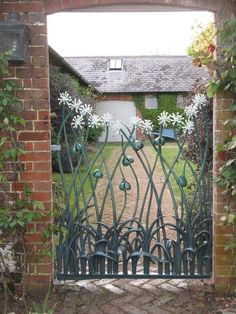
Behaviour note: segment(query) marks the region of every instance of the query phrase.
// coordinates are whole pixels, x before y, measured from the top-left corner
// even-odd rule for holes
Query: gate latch
[[[51,145],[51,151],[53,152],[57,151],[61,151],[61,145]]]

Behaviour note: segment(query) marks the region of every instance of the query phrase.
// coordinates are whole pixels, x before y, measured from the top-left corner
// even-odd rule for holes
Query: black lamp
[[[9,13],[9,17],[7,21],[1,22],[0,20],[0,51],[5,52],[9,51],[11,53],[9,57],[9,61],[16,61],[25,62],[27,58],[28,46],[30,42],[30,31],[29,27],[21,22],[18,13],[13,12]]]

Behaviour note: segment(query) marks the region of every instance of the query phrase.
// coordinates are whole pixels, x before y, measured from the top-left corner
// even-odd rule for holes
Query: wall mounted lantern
[[[30,30],[28,26],[24,24],[20,21],[20,17],[18,13],[13,12],[9,13],[9,17],[7,21],[0,21],[0,51],[5,52],[9,51],[11,53],[8,60],[11,61],[16,61],[25,62],[27,58],[28,48],[30,41]]]

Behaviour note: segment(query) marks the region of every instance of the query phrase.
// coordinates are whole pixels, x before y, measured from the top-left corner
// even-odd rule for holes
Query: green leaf
[[[9,120],[8,117],[5,117],[3,120],[4,125],[8,125],[9,124]]]
[[[216,152],[220,152],[225,151],[225,146],[222,144],[218,144],[216,147]]]
[[[208,86],[207,91],[207,95],[210,99],[211,98],[216,94],[219,89],[219,84],[214,81],[211,81],[209,85]]]
[[[229,224],[234,224],[236,221],[236,215],[234,214],[230,214],[229,213],[228,218],[227,220]]]
[[[225,246],[224,250],[226,251],[235,249],[236,247],[236,241],[234,242],[232,242],[226,245]]]
[[[228,146],[228,150],[234,150],[232,149],[236,148],[236,140],[232,141],[230,141],[227,146]]]
[[[12,82],[8,81],[7,81],[5,85],[5,87],[7,90],[7,91],[11,92],[13,90],[14,84]]]
[[[33,201],[33,208],[36,209],[44,210],[45,209],[43,203],[39,201]]]
[[[2,103],[3,106],[5,107],[8,103],[8,99],[7,98],[3,98]]]

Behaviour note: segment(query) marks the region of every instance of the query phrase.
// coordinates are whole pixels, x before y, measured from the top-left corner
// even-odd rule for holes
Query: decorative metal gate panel
[[[59,99],[62,109],[63,120],[57,138],[57,145],[61,145],[62,150],[57,152],[57,156],[65,202],[61,213],[57,248],[57,276],[58,280],[106,277],[128,277],[143,278],[152,276],[158,278],[200,278],[209,277],[211,272],[211,229],[212,221],[211,214],[212,202],[211,179],[207,157],[209,137],[207,117],[203,117],[205,133],[205,140],[201,139],[198,123],[195,117],[204,105],[206,100],[203,95],[197,95],[191,105],[185,109],[185,116],[162,113],[159,117],[160,128],[158,137],[153,137],[152,122],[134,117],[126,127],[119,121],[114,122],[109,114],[99,117],[92,113],[91,107],[83,104],[79,101],[72,101],[66,92]],[[188,136],[191,131],[195,131],[196,148],[199,152],[199,163],[198,168],[187,158],[185,147]],[[120,134],[121,142],[115,145],[98,141],[102,126],[107,138],[111,128]],[[174,132],[174,139],[170,144],[166,142],[162,134],[165,127],[171,124]],[[133,134],[138,129],[144,133],[145,141],[135,140]],[[71,174],[66,174],[62,154],[68,161]],[[91,129],[96,140],[90,143]]]

